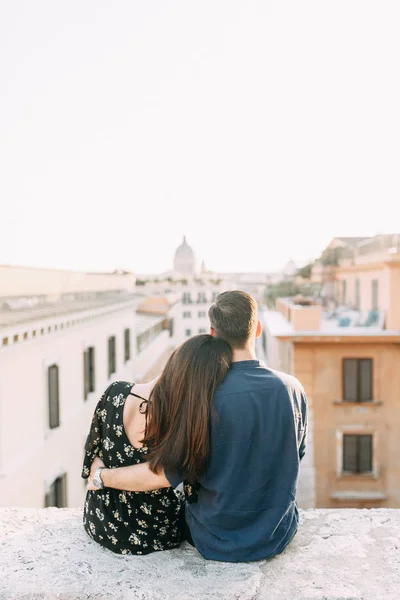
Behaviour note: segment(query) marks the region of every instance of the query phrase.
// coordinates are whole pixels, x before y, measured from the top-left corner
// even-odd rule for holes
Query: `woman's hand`
[[[93,484],[93,480],[96,470],[101,467],[105,467],[105,465],[103,461],[97,456],[96,456],[93,461],[91,465],[89,477],[88,476],[87,489],[89,491],[95,491],[99,489]]]

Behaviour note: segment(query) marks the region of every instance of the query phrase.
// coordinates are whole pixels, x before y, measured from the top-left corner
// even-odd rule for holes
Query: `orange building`
[[[345,252],[332,264],[317,267],[317,272],[322,273],[322,300],[312,301],[301,297],[277,300],[276,310],[261,310],[266,339],[266,356],[269,366],[292,373],[303,383],[308,397],[310,419],[308,469],[314,476],[302,482],[314,487],[308,491],[316,507],[400,507],[400,250],[397,241],[400,236],[379,236],[368,240],[357,238],[353,245],[335,239],[329,248],[345,248]]]

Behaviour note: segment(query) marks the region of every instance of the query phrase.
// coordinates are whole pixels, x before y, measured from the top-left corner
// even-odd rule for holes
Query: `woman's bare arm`
[[[170,487],[170,483],[166,478],[164,472],[155,475],[150,469],[148,463],[140,463],[140,464],[112,469],[104,469],[101,474],[102,480],[105,487],[110,487],[116,489],[130,491],[151,491],[161,488]]]
[[[101,477],[104,487],[114,488],[114,489],[137,492],[141,491],[145,492],[172,486],[165,476],[164,472],[155,475],[150,469],[148,463],[140,463],[140,464],[110,469],[102,468]],[[99,489],[93,483],[93,479],[96,469],[100,467],[104,467],[104,463],[97,456],[92,463],[88,480],[88,490],[95,490]]]

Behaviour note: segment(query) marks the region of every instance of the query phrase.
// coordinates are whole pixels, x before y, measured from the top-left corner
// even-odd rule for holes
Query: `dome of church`
[[[177,249],[175,253],[174,264],[174,269],[175,271],[184,275],[189,275],[194,274],[195,270],[195,257],[194,253],[192,249],[188,244],[184,235],[182,243]]]
[[[283,270],[284,275],[288,276],[292,276],[297,272],[298,268],[295,263],[291,258],[286,265]]]
[[[191,247],[187,244],[186,237],[184,235],[182,244],[178,247],[175,253],[175,258],[189,258],[194,259],[194,253]]]

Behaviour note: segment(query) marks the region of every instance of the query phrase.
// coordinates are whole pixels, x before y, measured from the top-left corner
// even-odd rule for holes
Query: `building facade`
[[[141,285],[137,287],[138,291],[147,302],[160,302],[161,297],[168,307],[164,313],[169,322],[170,334],[170,342],[174,348],[182,343],[191,336],[209,332],[210,326],[208,316],[208,310],[219,294],[226,290],[239,289],[236,274],[219,274],[205,270],[204,262],[198,274],[196,270],[195,253],[184,237],[182,243],[177,249],[174,256],[174,269],[168,272],[152,276],[147,275],[145,279],[140,280]],[[258,276],[256,280],[259,287],[263,283]],[[254,278],[250,278],[251,285],[255,285]]]
[[[169,344],[169,331],[164,331],[165,316],[147,318],[136,314],[138,303],[134,277],[129,274],[91,274],[6,267],[0,270],[0,429],[0,505],[33,507],[54,506],[79,506],[83,504],[86,483],[80,477],[85,442],[94,410],[101,395],[113,380],[137,381],[154,367],[162,368],[160,361]]]
[[[400,469],[397,457],[400,450],[400,405],[399,401],[400,375],[400,254],[392,245],[377,252],[374,244],[374,251],[343,257],[334,265],[330,265],[329,287],[333,295],[328,303],[314,302],[304,298],[278,299],[275,311],[264,310],[262,314],[266,335],[266,352],[268,361],[271,366],[294,374],[303,384],[308,395],[310,414],[309,445],[305,478],[303,482],[308,505],[319,507],[400,507]],[[365,240],[356,242],[365,246]]]

